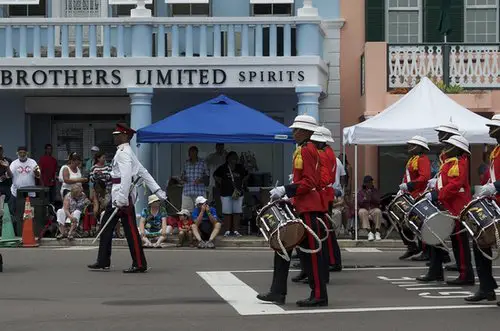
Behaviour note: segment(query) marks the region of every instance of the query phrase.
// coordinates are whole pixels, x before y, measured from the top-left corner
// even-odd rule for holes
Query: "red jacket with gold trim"
[[[408,160],[405,171],[405,174],[403,178],[403,183],[406,183],[408,187],[408,190],[413,198],[416,198],[422,194],[426,189],[429,180],[431,176],[431,164],[429,158],[425,155],[415,155]]]
[[[323,209],[320,193],[319,194],[321,176],[320,175],[320,163],[318,150],[312,142],[306,141],[297,148],[294,154],[292,171],[293,177],[293,183],[285,186],[286,194],[288,197],[293,198],[292,201],[298,213],[311,212],[321,212]]]
[[[336,159],[335,157],[332,162],[332,160],[326,148],[323,150],[318,148],[318,152],[320,157],[320,172],[321,176],[320,183],[320,193],[324,212],[328,211],[328,207],[330,202],[334,200],[334,191],[331,185],[335,181]],[[330,147],[331,153],[335,155],[333,151]]]
[[[458,216],[462,210],[471,200],[471,193],[468,175],[469,163],[467,156],[463,156],[459,158],[454,157],[446,159],[441,167],[436,185],[438,200],[442,206],[454,216]]]

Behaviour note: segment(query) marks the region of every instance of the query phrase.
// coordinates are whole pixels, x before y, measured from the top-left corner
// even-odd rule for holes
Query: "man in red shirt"
[[[49,191],[50,201],[52,204],[55,200],[56,196],[56,179],[57,165],[57,161],[52,155],[52,151],[53,149],[51,144],[45,144],[45,153],[40,159],[38,163],[41,171],[41,182],[44,187],[49,187]]]
[[[482,186],[476,193],[477,197],[495,196],[496,203],[500,205],[500,115],[494,115],[491,122],[486,126],[489,126],[489,136],[497,140],[497,145],[491,153],[489,159],[490,166],[489,170],[490,176],[488,183]],[[492,301],[496,300],[496,296],[495,291],[498,287],[497,283],[492,274],[492,261],[483,256],[483,255],[479,249],[475,240],[473,240],[473,249],[480,286],[478,291],[472,296],[465,298],[465,301],[470,302],[478,302],[484,300]],[[492,257],[492,247],[482,247],[482,251]],[[500,301],[496,304],[500,306]]]
[[[428,181],[430,180],[431,172],[431,166],[430,161],[425,152],[430,150],[426,138],[419,136],[415,136],[407,142],[408,146],[408,152],[410,157],[406,165],[402,183],[399,187],[402,192],[407,192],[415,199],[419,197],[426,189]],[[407,228],[397,228],[403,241],[407,247],[407,252],[399,258],[402,260],[417,254],[422,250],[422,243],[418,240],[418,245],[413,241],[409,241],[405,238],[414,239],[414,235],[412,231]]]
[[[292,199],[293,204],[303,222],[313,230],[317,236],[322,237],[321,226],[317,220],[323,208],[320,193],[320,163],[319,156],[316,146],[310,141],[310,137],[317,128],[316,120],[312,117],[307,115],[298,115],[292,125],[294,139],[298,145],[293,157],[293,183],[288,185],[277,187],[270,191],[272,201],[287,196]],[[305,307],[328,306],[328,300],[325,275],[326,262],[323,257],[322,251],[315,253],[303,253],[299,255],[303,267],[307,275],[311,292],[307,299],[297,301],[298,306]],[[287,281],[290,263],[275,253],[273,279],[270,292],[256,296],[259,300],[284,304],[287,291]],[[313,236],[307,232],[305,239],[299,244],[302,249],[315,250],[317,243]],[[291,255],[291,250],[287,253]]]
[[[441,166],[435,188],[435,190],[426,194],[428,199],[438,203],[441,207],[449,212],[453,216],[458,216],[463,209],[471,200],[471,195],[469,182],[468,161],[466,154],[470,154],[468,141],[462,136],[455,135],[442,142],[445,144],[443,151],[446,158]],[[472,268],[469,244],[466,232],[461,232],[464,228],[460,221],[455,221],[456,223],[454,230],[455,235],[452,236],[452,241],[455,241],[455,247],[459,250],[458,257],[459,277],[454,280],[446,281],[450,285],[474,285],[474,273]],[[417,277],[417,280],[425,282],[434,281],[443,281],[444,277],[442,265],[443,261],[443,250],[437,247],[431,247],[431,261],[429,270],[427,274]]]

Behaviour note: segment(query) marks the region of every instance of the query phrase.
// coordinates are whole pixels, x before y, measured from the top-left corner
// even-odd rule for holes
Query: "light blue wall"
[[[4,148],[4,154],[11,158],[16,158],[17,147],[27,144],[26,143],[25,105],[24,96],[9,93],[2,93],[0,96],[0,118],[2,119],[0,122],[0,143]]]

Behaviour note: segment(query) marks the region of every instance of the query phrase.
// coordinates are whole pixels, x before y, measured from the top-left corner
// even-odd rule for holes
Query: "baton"
[[[97,239],[99,239],[103,232],[107,226],[117,213],[119,209],[119,207],[115,206],[113,212],[108,219],[97,235],[95,239],[92,242],[93,245],[95,243]],[[142,177],[137,177],[133,182],[130,187],[129,191],[129,195],[137,184],[141,178]]]

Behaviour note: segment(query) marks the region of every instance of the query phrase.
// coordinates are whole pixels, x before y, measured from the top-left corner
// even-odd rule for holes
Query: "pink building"
[[[441,0],[341,0],[341,17],[346,20],[341,32],[341,57],[340,61],[341,93],[341,128],[356,124],[382,111],[400,98],[412,88],[420,77],[426,76],[430,78],[458,103],[483,116],[490,117],[500,111],[500,63],[499,42],[500,0],[455,0],[450,11],[452,31],[448,36],[446,47],[438,30]],[[406,160],[406,146],[396,147],[370,147],[358,146],[358,175],[372,174],[383,193],[397,191],[397,185],[400,181]],[[479,182],[478,168],[482,161],[484,146],[472,146],[471,180],[473,185]],[[347,145],[347,154],[350,164],[354,165],[354,148]]]

